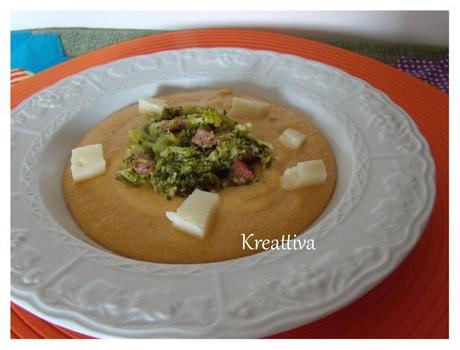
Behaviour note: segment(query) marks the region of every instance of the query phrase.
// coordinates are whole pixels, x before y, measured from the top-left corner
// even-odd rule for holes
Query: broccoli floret
[[[170,120],[183,115],[184,111],[184,108],[182,107],[167,107],[165,108],[164,108],[161,115],[160,120]]]
[[[118,179],[127,181],[132,184],[137,186],[138,185],[142,184],[146,181],[143,178],[136,173],[134,171],[132,168],[125,168],[123,169],[118,171],[117,173],[117,177]]]

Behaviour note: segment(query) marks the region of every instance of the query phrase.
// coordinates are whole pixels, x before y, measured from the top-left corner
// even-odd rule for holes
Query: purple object
[[[394,65],[397,68],[438,88],[444,92],[449,93],[449,58],[447,54],[445,57],[439,60],[428,60],[403,57],[398,60]]]

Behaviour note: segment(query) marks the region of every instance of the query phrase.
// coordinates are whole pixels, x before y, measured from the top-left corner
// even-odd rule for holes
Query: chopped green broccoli
[[[187,196],[196,188],[213,191],[217,191],[227,186],[240,184],[229,180],[233,165],[236,161],[241,160],[247,163],[249,171],[255,171],[256,167],[262,169],[270,165],[272,159],[271,152],[272,146],[268,143],[255,137],[250,134],[250,123],[239,124],[228,116],[225,110],[209,106],[203,107],[166,107],[159,119],[149,118],[143,128],[129,130],[128,135],[132,145],[128,148],[124,162],[124,168],[118,171],[118,178],[126,181],[134,185],[139,185],[147,182],[151,183],[155,191],[164,194],[168,199],[176,195]],[[141,163],[144,167],[139,167],[139,158],[145,159],[155,165],[150,168]],[[213,137],[213,142],[205,147],[201,147],[200,138],[206,141]]]
[[[145,180],[140,176],[136,173],[134,172],[132,168],[125,168],[117,172],[117,174],[119,179],[122,179],[127,181],[134,185],[139,185],[145,182]]]

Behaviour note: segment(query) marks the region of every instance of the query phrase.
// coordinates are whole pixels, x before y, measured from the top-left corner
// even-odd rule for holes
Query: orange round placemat
[[[195,47],[238,47],[268,50],[295,55],[334,66],[368,82],[386,94],[412,117],[428,141],[436,164],[437,192],[433,213],[422,237],[415,248],[397,269],[376,287],[355,302],[336,313],[304,326],[271,337],[276,338],[448,338],[448,95],[435,88],[396,69],[372,59],[341,49],[316,42],[280,34],[257,31],[226,29],[206,29],[167,33],[128,41],[86,54],[49,69],[16,84],[12,88],[11,104],[12,108],[31,95],[63,78],[93,66],[110,62],[121,58],[165,50]],[[16,338],[82,338],[86,336],[65,329],[40,319],[12,303],[11,314],[11,337]]]

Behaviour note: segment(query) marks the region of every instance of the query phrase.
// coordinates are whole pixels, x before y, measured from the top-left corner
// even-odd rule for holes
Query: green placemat
[[[379,42],[364,40],[348,40],[317,36],[303,36],[304,38],[314,40],[353,51],[389,64],[394,63],[403,56],[411,57],[419,59],[440,59],[448,53],[448,48],[440,46],[413,44]],[[55,32],[59,34],[65,51],[67,55],[73,57],[101,48],[117,43],[131,39],[166,32],[159,30],[119,29],[85,28],[46,28],[44,29],[32,29],[33,33]]]

